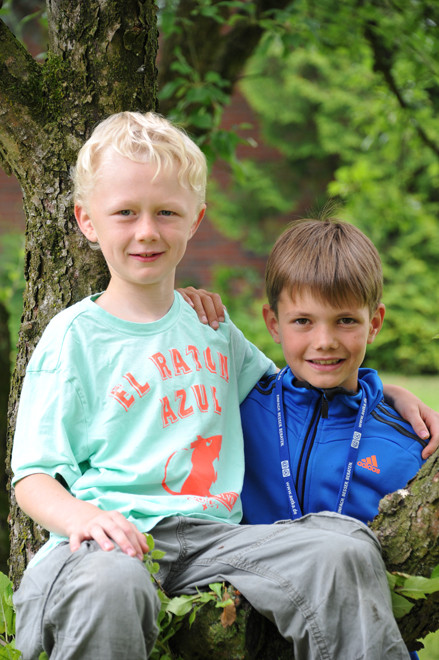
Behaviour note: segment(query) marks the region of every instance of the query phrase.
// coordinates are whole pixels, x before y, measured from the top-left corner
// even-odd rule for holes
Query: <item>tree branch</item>
[[[407,102],[398,86],[392,71],[393,65],[393,54],[376,35],[373,23],[365,24],[364,35],[370,46],[374,57],[374,70],[382,74],[390,90],[394,95],[402,109],[409,112],[415,129],[419,136],[426,146],[432,150],[436,156],[439,156],[439,145],[434,142],[427,134],[416,118],[415,113],[415,109]]]
[[[389,571],[430,577],[432,571],[439,562],[439,454],[437,451],[424,465],[414,479],[410,481],[407,487],[385,497],[380,503],[380,512],[370,526],[382,545],[384,560]],[[439,594],[435,593],[417,602],[414,609],[402,619],[398,621],[403,636],[410,649],[416,649],[417,644],[416,640],[439,628]]]
[[[42,107],[41,90],[42,78],[41,67],[33,58],[4,23],[0,19],[0,156],[4,169],[9,173],[14,172],[18,177],[26,175],[20,169],[20,159],[27,149],[27,141],[30,136],[34,137],[40,132]]]

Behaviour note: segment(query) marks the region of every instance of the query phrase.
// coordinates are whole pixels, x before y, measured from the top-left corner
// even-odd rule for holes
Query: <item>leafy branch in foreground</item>
[[[391,591],[393,612],[396,619],[399,619],[409,613],[414,606],[414,601],[425,598],[427,595],[439,592],[439,564],[432,572],[430,578],[419,576],[414,576],[397,572],[391,573],[387,572],[389,586]]]
[[[235,591],[232,586],[227,588],[225,584],[217,583],[209,584],[209,591],[198,591],[193,595],[181,595],[172,598],[168,596],[155,576],[159,569],[158,561],[166,554],[162,551],[156,550],[154,540],[150,534],[145,534],[150,552],[144,557],[144,563],[151,575],[151,578],[157,586],[161,606],[158,618],[159,635],[151,655],[151,660],[170,660],[174,657],[169,646],[169,641],[180,628],[187,616],[190,627],[193,623],[197,614],[202,607],[209,603],[214,603],[216,608],[222,608],[221,622],[224,627],[231,625],[237,616],[234,601]]]

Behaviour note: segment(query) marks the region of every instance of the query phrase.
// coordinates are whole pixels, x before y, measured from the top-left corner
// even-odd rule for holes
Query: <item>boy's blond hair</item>
[[[98,124],[89,138],[79,152],[73,177],[74,185],[74,201],[81,206],[86,206],[88,198],[94,186],[102,158],[110,148],[122,156],[134,161],[151,163],[157,166],[156,177],[162,168],[166,169],[176,165],[178,170],[177,174],[180,185],[194,191],[198,196],[200,206],[205,202],[207,168],[205,156],[198,147],[183,130],[172,124],[165,118],[153,112],[142,113],[126,111],[112,115]]]
[[[284,288],[294,297],[308,291],[322,301],[338,308],[353,302],[361,306],[367,306],[371,315],[375,312],[381,300],[383,283],[382,267],[380,257],[373,243],[359,229],[352,225],[334,218],[327,218],[323,220],[311,219],[300,220],[291,224],[277,240],[269,256],[266,268],[266,292],[270,306],[277,316],[279,297]]]

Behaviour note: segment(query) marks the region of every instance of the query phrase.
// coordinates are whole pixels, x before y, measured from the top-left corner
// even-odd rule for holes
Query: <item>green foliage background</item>
[[[436,117],[439,105],[439,41],[436,27],[415,3],[396,2],[399,12],[383,2],[380,11],[365,7],[353,14],[355,3],[347,2],[334,8],[334,2],[295,2],[294,12],[284,32],[269,31],[247,68],[239,87],[257,116],[265,142],[279,151],[279,161],[257,159],[241,163],[226,193],[212,186],[208,215],[222,232],[264,255],[288,220],[315,214],[330,197],[341,204],[335,214],[357,225],[374,241],[382,257],[385,281],[384,300],[388,311],[381,335],[368,350],[367,365],[383,370],[411,374],[437,374],[439,370],[439,342],[432,339],[438,333],[439,287],[439,125]],[[216,283],[237,323],[254,342],[265,349],[267,341],[260,313],[260,302],[254,306],[250,292],[232,284],[243,277],[234,270],[219,273]],[[402,106],[381,73],[376,71],[371,47],[360,28],[371,17],[388,40],[396,39],[399,50],[391,71],[406,105]],[[268,350],[275,358],[279,353],[268,343]]]

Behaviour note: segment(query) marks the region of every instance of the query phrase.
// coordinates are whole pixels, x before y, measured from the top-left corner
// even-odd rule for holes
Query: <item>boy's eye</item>
[[[176,214],[172,211],[163,209],[159,211],[159,215],[162,215],[168,217]]]
[[[350,317],[345,317],[340,319],[339,318],[339,322],[344,325],[351,325],[356,323],[356,321],[354,318]]]
[[[124,216],[126,217],[131,215],[132,213],[132,211],[128,209],[123,209],[118,213],[122,216]]]
[[[309,324],[309,319],[302,317],[300,318],[294,319],[294,323],[298,325],[306,325],[308,322]]]

